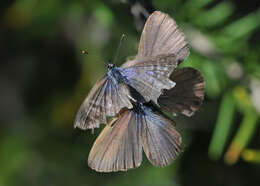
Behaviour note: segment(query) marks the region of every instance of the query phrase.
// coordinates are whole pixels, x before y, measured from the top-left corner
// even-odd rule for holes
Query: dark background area
[[[260,182],[260,134],[259,129],[260,95],[260,1],[210,0],[155,0],[151,1],[117,0],[103,1],[77,0],[73,1],[55,0],[18,0],[14,1],[2,1],[0,5],[0,151],[0,186],[29,185],[109,185],[137,185],[188,186],[193,185],[258,186]],[[109,59],[113,60],[121,35],[126,34],[117,62],[119,66],[129,57],[135,56],[142,28],[148,15],[155,10],[159,10],[167,13],[175,20],[186,35],[191,47],[191,56],[181,65],[198,68],[205,78],[206,95],[201,109],[192,117],[175,116],[177,127],[183,138],[183,151],[175,162],[166,168],[153,167],[145,157],[140,168],[124,172],[101,174],[90,169],[87,165],[87,156],[94,141],[101,129],[96,129],[93,135],[90,131],[73,130],[73,124],[77,110],[96,80],[106,72],[106,63]],[[89,55],[82,54],[81,50],[87,50]]]

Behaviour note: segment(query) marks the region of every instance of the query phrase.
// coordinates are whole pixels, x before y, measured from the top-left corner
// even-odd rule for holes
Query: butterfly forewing
[[[139,122],[138,115],[130,110],[122,112],[120,117],[113,126],[107,125],[96,140],[93,146],[89,155],[88,162],[89,166],[93,169],[100,172],[125,171],[129,169],[138,167],[141,163],[142,159],[141,132],[141,125],[138,125]]]
[[[106,116],[114,116],[124,107],[128,108],[132,108],[132,105],[127,96],[130,94],[127,85],[124,84],[116,85],[113,82],[109,77],[105,76],[99,80],[94,86],[85,100],[78,111],[74,125],[74,127],[77,127],[81,129],[86,129],[95,128],[99,127],[100,123],[106,123]]]
[[[144,27],[141,37],[138,50],[138,54],[136,57],[136,59],[128,61],[121,66],[124,67],[134,66],[139,63],[143,61],[152,57],[164,54],[164,55],[175,54],[177,62],[173,62],[178,64],[184,60],[189,56],[189,47],[184,34],[178,27],[175,21],[166,14],[159,11],[154,11],[149,17]]]
[[[159,105],[164,109],[172,113],[172,114],[177,113],[181,113],[185,115],[190,116],[194,114],[196,110],[198,110],[203,100],[204,96],[204,82],[203,78],[201,74],[198,70],[191,68],[187,67],[181,69],[175,70],[172,74],[170,78],[172,81],[176,82],[176,86],[175,87],[171,89],[166,91],[163,95],[161,95],[158,101]]]
[[[175,54],[178,60],[183,61],[189,54],[189,48],[185,38],[184,34],[178,27],[175,21],[166,14],[159,11],[155,11],[148,19],[144,27],[141,37],[138,51],[137,60],[151,56],[157,56],[161,54]]]

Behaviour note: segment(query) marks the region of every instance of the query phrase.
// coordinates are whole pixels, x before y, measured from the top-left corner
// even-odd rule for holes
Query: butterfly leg
[[[134,102],[137,102],[137,100],[132,97],[133,96],[128,95],[128,98]]]
[[[111,119],[107,124],[107,126],[111,126],[110,127],[117,121],[119,117],[115,117]]]

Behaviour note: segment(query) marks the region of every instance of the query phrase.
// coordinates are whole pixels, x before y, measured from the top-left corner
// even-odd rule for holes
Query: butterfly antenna
[[[118,57],[119,53],[122,43],[123,39],[127,36],[124,34],[122,34],[119,44],[117,49],[116,54],[113,61],[113,64],[116,64],[116,61]]]

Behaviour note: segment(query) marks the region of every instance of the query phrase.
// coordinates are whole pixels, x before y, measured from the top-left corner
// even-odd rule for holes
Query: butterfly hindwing
[[[194,68],[186,67],[187,68],[178,69],[173,72],[170,78],[172,81],[176,82],[176,86],[170,90],[166,90],[163,95],[161,95],[158,101],[159,105],[164,109],[168,111],[173,114],[176,113],[181,113],[187,116],[192,116],[195,112],[200,106],[203,100],[204,96],[204,81],[202,76],[200,72]]]

